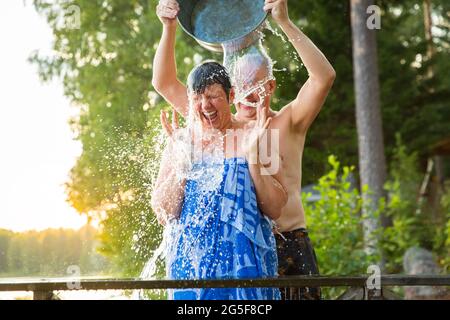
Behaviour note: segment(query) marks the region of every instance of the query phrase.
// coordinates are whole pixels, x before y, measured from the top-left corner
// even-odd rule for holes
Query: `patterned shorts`
[[[287,232],[283,232],[282,236],[279,234],[275,234],[276,239],[279,265],[278,272],[280,276],[299,275],[319,275],[319,272],[316,255],[311,243],[307,230],[303,228],[300,228],[295,230]],[[282,297],[285,300],[321,300],[321,292],[320,287],[302,287],[300,288],[280,288]]]

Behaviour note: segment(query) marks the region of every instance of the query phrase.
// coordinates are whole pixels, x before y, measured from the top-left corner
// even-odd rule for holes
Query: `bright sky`
[[[51,227],[79,228],[87,221],[65,202],[66,197],[63,184],[67,179],[69,171],[81,153],[81,143],[72,139],[73,135],[66,120],[77,111],[63,95],[62,85],[56,81],[50,84],[42,84],[39,80],[36,67],[27,62],[30,53],[37,49],[47,54],[51,51],[52,34],[44,19],[37,14],[29,2],[25,5],[21,0],[0,0],[0,37],[2,44],[0,50],[0,220],[0,227],[17,231],[32,229],[40,230]]]

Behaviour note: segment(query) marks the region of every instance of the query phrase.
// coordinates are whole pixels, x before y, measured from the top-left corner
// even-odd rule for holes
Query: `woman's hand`
[[[176,18],[180,10],[179,3],[175,0],[160,0],[158,6],[157,4],[156,12],[158,17],[164,26],[176,26],[177,20],[176,22]]]
[[[185,163],[184,154],[180,153],[183,149],[183,145],[178,141],[180,132],[178,114],[176,110],[172,108],[172,119],[171,123],[169,122],[168,115],[166,111],[161,110],[160,117],[160,121],[162,125],[163,129],[168,137],[167,145],[162,155],[162,159],[165,161],[172,158],[176,154],[177,156],[176,161],[171,161],[171,162],[175,169],[179,170],[183,167],[182,163]]]
[[[168,136],[168,137],[173,139],[173,135],[175,131],[179,129],[179,120],[177,111],[174,109],[172,109],[172,122],[170,125],[169,122],[168,117],[166,111],[161,110],[160,117],[160,121],[164,130]]]
[[[263,9],[267,12],[271,11],[272,18],[279,24],[288,22],[289,21],[287,0],[265,0],[265,4]]]
[[[162,161],[169,161],[175,173],[181,177],[185,176],[191,165],[190,150],[191,145],[187,142],[187,133],[184,128],[180,128],[179,123],[178,112],[172,108],[172,119],[170,123],[167,111],[161,111],[160,120],[163,128],[168,138],[167,145],[162,154]]]
[[[181,210],[183,201],[185,184],[185,179],[179,176],[180,172],[177,166],[179,165],[181,155],[180,155],[175,152],[176,146],[176,132],[179,128],[178,117],[177,113],[173,108],[172,120],[171,124],[168,119],[168,116],[165,111],[161,111],[160,120],[164,130],[169,137],[169,141],[163,152],[158,176],[152,193],[151,202],[152,208],[156,215],[159,222],[164,225],[168,220],[179,217]]]

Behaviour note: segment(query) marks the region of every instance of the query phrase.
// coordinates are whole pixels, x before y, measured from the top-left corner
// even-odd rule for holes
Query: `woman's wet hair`
[[[195,67],[190,73],[188,77],[187,83],[188,91],[197,94],[203,94],[208,86],[216,84],[220,84],[225,92],[228,100],[231,87],[231,83],[229,75],[227,71],[224,66],[217,62],[213,61],[206,61],[201,64]]]

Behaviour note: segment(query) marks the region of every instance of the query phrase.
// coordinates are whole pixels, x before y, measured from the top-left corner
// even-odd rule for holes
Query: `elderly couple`
[[[266,0],[264,10],[270,11],[273,19],[283,31],[299,55],[309,74],[308,80],[304,83],[295,99],[277,112],[270,109],[270,102],[276,86],[267,63],[247,61],[240,72],[251,67],[252,79],[245,84],[246,89],[256,86],[243,100],[235,101],[235,91],[225,67],[215,62],[205,62],[195,67],[188,77],[186,86],[177,79],[175,57],[175,37],[179,7],[176,0],[160,0],[156,12],[163,25],[163,31],[153,65],[153,86],[175,109],[171,125],[165,112],[161,113],[161,122],[170,139],[162,159],[159,173],[152,196],[152,206],[161,224],[176,222],[178,228],[167,255],[166,270],[170,279],[235,279],[318,274],[317,261],[306,230],[305,214],[301,203],[301,162],[307,130],[321,109],[335,78],[335,71],[320,50],[289,20],[287,0]],[[178,127],[177,113],[192,120],[194,126],[202,133],[213,131],[218,142],[212,145],[222,153],[221,163],[205,160],[192,163],[188,170],[204,169],[197,175],[185,175],[180,178],[173,146]],[[171,299],[320,299],[320,288],[204,288],[171,291]],[[271,149],[270,161],[279,161],[279,170],[268,170],[269,162],[261,160],[261,151]],[[205,149],[213,138],[209,135],[206,139],[192,138],[191,142]],[[205,183],[217,179],[212,177],[218,169],[220,173],[219,183],[212,188],[204,188]],[[229,143],[235,138],[234,131],[244,134],[243,143]],[[277,132],[269,139],[260,139],[266,130]],[[234,102],[237,114],[232,114],[231,106]],[[277,148],[270,146],[263,144],[276,144]]]

